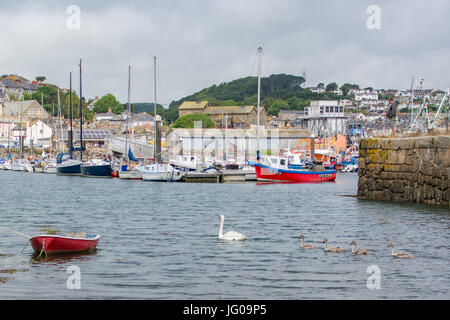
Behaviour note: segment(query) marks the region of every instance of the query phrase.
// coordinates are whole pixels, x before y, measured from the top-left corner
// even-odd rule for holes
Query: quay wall
[[[450,136],[434,136],[399,138],[365,138],[360,141],[358,181],[358,197],[364,199],[431,204],[449,206],[450,202]]]

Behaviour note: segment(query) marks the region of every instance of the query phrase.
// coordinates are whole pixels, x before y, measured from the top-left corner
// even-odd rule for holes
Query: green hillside
[[[300,87],[305,81],[304,77],[282,74],[277,74],[261,79],[261,103],[266,109],[270,115],[277,115],[280,109],[303,110],[305,106],[309,106],[310,100],[328,100],[342,98],[338,96],[328,92],[320,94],[311,92],[310,90]],[[163,109],[161,114],[168,123],[174,122],[178,116],[178,106],[185,101],[193,101],[208,100],[211,105],[223,106],[228,105],[257,105],[257,77],[246,77],[206,88],[198,92],[171,103],[168,109]]]

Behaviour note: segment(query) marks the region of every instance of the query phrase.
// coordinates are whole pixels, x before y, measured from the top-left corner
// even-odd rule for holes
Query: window
[[[281,159],[280,162],[281,165],[285,165],[285,159]]]
[[[324,107],[320,107],[320,113],[323,114],[324,112]]]
[[[327,105],[326,110],[327,113],[330,112],[330,106],[329,108]]]
[[[340,112],[344,112],[343,107],[342,105],[340,108]]]
[[[272,157],[271,161],[273,164],[277,164],[277,159],[273,158]]]

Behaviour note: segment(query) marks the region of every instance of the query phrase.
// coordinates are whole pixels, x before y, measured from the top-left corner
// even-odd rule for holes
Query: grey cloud
[[[0,13],[0,26],[3,36],[0,54],[0,73],[17,73],[33,79],[36,75],[45,75],[49,81],[64,87],[68,85],[68,72],[72,70],[76,73],[79,58],[84,58],[84,92],[87,97],[100,96],[110,91],[125,103],[127,92],[127,70],[129,62],[133,69],[132,101],[153,101],[153,70],[151,54],[158,55],[158,100],[167,103],[211,85],[255,74],[254,58],[257,44],[264,44],[263,74],[282,73],[300,74],[306,68],[308,86],[321,82],[349,82],[380,88],[408,88],[413,75],[425,78],[424,86],[444,89],[450,86],[448,74],[450,70],[448,37],[450,24],[447,18],[450,12],[449,1],[401,1],[274,1],[201,0],[197,1],[42,1],[2,2],[3,9]],[[69,4],[78,4],[82,11],[81,30],[68,30],[65,25],[67,17],[66,9]],[[381,7],[381,30],[368,30],[366,9],[371,3]]]

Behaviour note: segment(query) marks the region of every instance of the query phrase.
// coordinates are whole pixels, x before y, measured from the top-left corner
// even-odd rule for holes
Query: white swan
[[[233,231],[230,231],[225,234],[223,234],[224,216],[225,215],[220,215],[219,218],[221,220],[220,225],[218,237],[221,240],[237,241],[241,241],[246,240],[246,236],[237,232]]]
[[[414,255],[411,254],[406,252],[398,251],[400,252],[395,252],[395,247],[393,243],[391,241],[387,246],[392,248],[392,256],[398,258],[403,258],[410,259],[414,258]]]

